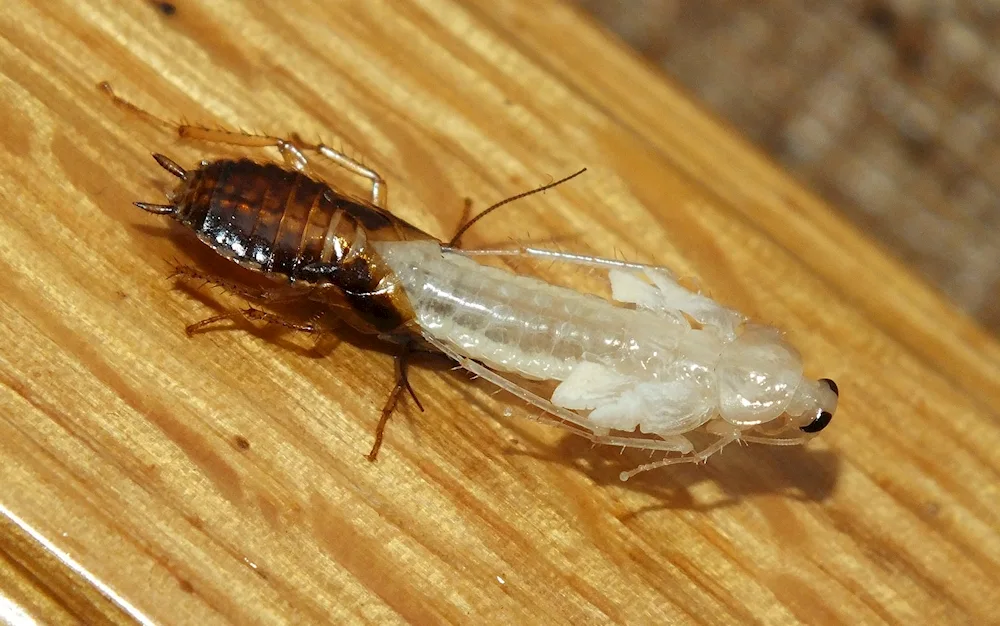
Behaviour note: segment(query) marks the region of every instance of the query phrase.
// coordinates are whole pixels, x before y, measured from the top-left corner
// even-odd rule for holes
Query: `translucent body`
[[[444,251],[434,242],[379,242],[376,249],[394,272],[411,303],[420,327],[428,338],[495,371],[559,383],[548,402],[583,416],[594,430],[641,431],[667,437],[680,436],[716,419],[735,431],[748,430],[786,415],[808,424],[820,409],[832,411],[837,397],[823,385],[803,379],[801,362],[796,352],[772,329],[746,325],[744,317],[680,286],[662,270],[611,269],[609,273],[614,302],[485,265],[453,252]]]

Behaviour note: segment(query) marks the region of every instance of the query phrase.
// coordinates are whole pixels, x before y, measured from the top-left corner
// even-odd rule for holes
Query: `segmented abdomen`
[[[453,253],[442,253],[439,245],[432,242],[383,242],[375,245],[381,256],[392,268],[408,296],[423,331],[457,349],[461,354],[480,361],[497,370],[517,373],[531,378],[562,381],[582,360],[603,363],[624,374],[647,370],[651,378],[677,359],[679,346],[690,334],[690,327],[648,312],[618,307],[603,299],[481,264]]]
[[[365,229],[347,205],[355,203],[335,193],[324,183],[312,179],[302,173],[286,170],[274,164],[261,164],[248,160],[224,160],[209,164],[193,172],[176,202],[180,221],[193,229],[201,239],[221,254],[249,268],[294,279],[299,268],[315,263],[340,263],[352,254],[352,248],[365,245]]]

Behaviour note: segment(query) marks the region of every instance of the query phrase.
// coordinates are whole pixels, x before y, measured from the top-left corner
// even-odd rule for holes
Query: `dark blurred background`
[[[995,333],[1000,334],[1000,113],[1000,0],[574,0],[601,21],[799,177]]]

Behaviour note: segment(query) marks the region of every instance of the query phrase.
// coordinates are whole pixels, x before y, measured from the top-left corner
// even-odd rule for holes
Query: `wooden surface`
[[[552,0],[284,3],[179,4],[170,16],[153,3],[11,1],[0,15],[0,195],[0,323],[5,341],[0,349],[0,609],[44,622],[271,623],[802,623],[979,624],[1000,622],[1000,421],[1000,346],[933,292],[579,14]],[[390,356],[355,336],[322,351],[300,336],[217,331],[187,339],[181,327],[218,309],[214,296],[171,289],[166,268],[191,244],[129,202],[160,200],[168,180],[147,154],[159,150],[186,164],[219,154],[210,146],[186,145],[113,109],[93,87],[104,78],[141,105],[177,119],[320,137],[359,155],[388,177],[392,210],[436,235],[452,233],[466,195],[479,207],[585,165],[588,173],[566,186],[507,208],[467,236],[466,244],[555,239],[565,248],[664,263],[701,279],[717,298],[788,330],[812,374],[837,379],[843,394],[835,422],[809,447],[730,449],[704,467],[681,467],[618,483],[617,475],[646,457],[603,449],[503,413],[503,398],[434,362],[412,372],[427,412],[408,407],[393,422],[379,463],[364,461],[379,407],[392,381]]]

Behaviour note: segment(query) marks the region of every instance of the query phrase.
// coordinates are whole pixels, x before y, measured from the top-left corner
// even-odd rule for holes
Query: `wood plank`
[[[96,585],[67,564],[68,555],[59,553],[59,548],[54,549],[44,537],[38,537],[11,511],[3,509],[0,518],[0,616],[6,624],[16,625],[36,623],[53,624],[132,624],[135,620]],[[59,539],[64,544],[71,542],[67,535]]]
[[[0,505],[10,513],[0,529],[2,598],[33,616],[182,623],[542,622],[627,623],[988,623],[1000,620],[1000,514],[998,510],[1000,345],[625,49],[561,2],[410,1],[177,4],[169,16],[152,3],[12,1],[0,17],[2,37],[0,223],[0,325],[7,340],[0,350]],[[844,397],[833,425],[805,449],[730,449],[704,467],[679,467],[620,483],[616,475],[647,457],[598,448],[525,420],[503,418],[504,400],[433,361],[412,374],[427,412],[406,408],[391,426],[380,462],[364,461],[379,407],[392,381],[390,355],[351,335],[330,350],[312,349],[309,339],[270,332],[212,332],[188,340],[181,327],[215,311],[215,297],[171,289],[165,275],[173,257],[202,253],[179,233],[131,206],[133,200],[157,201],[169,182],[148,155],[154,149],[185,163],[221,155],[214,147],[180,142],[112,108],[93,85],[106,78],[132,100],[170,118],[321,138],[361,156],[389,180],[391,209],[431,233],[452,233],[467,195],[480,207],[585,165],[586,176],[492,216],[488,227],[470,231],[466,244],[553,240],[561,247],[663,263],[700,278],[717,298],[788,330],[812,373],[837,379]],[[61,552],[25,540],[27,526]]]

